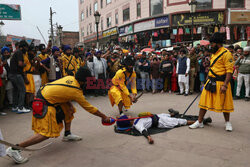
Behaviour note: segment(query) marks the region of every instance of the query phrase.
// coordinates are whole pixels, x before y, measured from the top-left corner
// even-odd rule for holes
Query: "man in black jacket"
[[[166,89],[164,89],[165,82],[167,78],[167,91],[169,91],[170,94],[171,92],[171,78],[173,71],[173,63],[171,59],[170,61],[170,57],[169,55],[165,55],[163,60],[160,65],[160,69],[161,77],[163,80],[163,85],[162,94]]]

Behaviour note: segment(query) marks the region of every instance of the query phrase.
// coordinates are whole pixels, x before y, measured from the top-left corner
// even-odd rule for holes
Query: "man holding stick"
[[[83,95],[82,87],[84,86],[86,82],[88,77],[91,77],[90,71],[88,69],[81,67],[77,72],[75,76],[68,76],[53,82],[47,84],[40,89],[37,94],[37,98],[35,100],[34,98],[33,107],[32,128],[36,134],[30,138],[16,145],[23,148],[24,148],[41,142],[49,138],[54,138],[59,136],[63,128],[63,120],[65,125],[65,131],[63,141],[77,141],[82,139],[80,137],[71,133],[71,122],[74,117],[75,109],[71,103],[71,101],[75,101],[83,108],[90,113],[97,116],[102,118],[102,122],[109,123],[111,119],[102,113],[95,107],[88,102]],[[28,161],[27,158],[22,157],[19,150],[13,147],[9,147],[6,151],[7,155],[12,158],[15,162],[20,164]]]
[[[136,88],[136,74],[134,70],[133,69],[135,63],[132,57],[127,57],[124,61],[125,67],[117,71],[115,75],[112,80],[112,82],[113,86],[110,89],[108,93],[110,101],[112,106],[114,106],[115,103],[117,105],[120,113],[121,115],[123,112],[123,107],[126,107],[124,108],[129,109],[132,104],[132,102],[136,102],[137,89]],[[131,87],[132,94],[131,95],[127,87],[130,83]]]
[[[230,81],[233,71],[233,66],[234,64],[233,57],[230,51],[223,47],[223,38],[220,33],[214,33],[210,40],[211,45],[213,54],[212,54],[210,62],[210,69],[208,75],[208,79],[206,83],[202,92],[200,101],[199,105],[200,109],[199,116],[198,120],[193,124],[188,127],[194,129],[199,128],[203,128],[204,126],[202,122],[207,110],[210,110],[216,112],[223,113],[226,122],[225,127],[225,131],[232,131],[232,125],[229,121],[230,117],[230,113],[234,111],[233,101],[231,89]]]

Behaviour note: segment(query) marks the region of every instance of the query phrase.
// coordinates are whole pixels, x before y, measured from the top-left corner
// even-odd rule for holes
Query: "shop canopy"
[[[198,40],[200,41],[195,41],[193,44],[194,48],[195,47],[199,44],[205,46],[210,44],[210,42],[206,40]]]
[[[234,46],[238,45],[243,48],[247,46],[247,41],[239,41],[241,42],[234,43],[233,46],[236,47]]]

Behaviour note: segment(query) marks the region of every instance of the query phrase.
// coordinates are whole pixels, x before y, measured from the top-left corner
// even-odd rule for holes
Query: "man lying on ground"
[[[148,140],[149,144],[153,144],[154,142],[148,131],[149,128],[155,128],[153,127],[160,128],[174,128],[178,126],[182,126],[189,125],[193,124],[195,121],[193,120],[189,120],[185,119],[175,118],[175,116],[179,114],[179,113],[175,111],[169,114],[164,113],[160,114],[151,114],[151,117],[141,118],[133,120],[127,120],[119,121],[119,119],[128,119],[132,117],[125,115],[120,116],[117,121],[117,129],[120,130],[126,130],[131,128],[135,128],[137,130]],[[204,124],[213,122],[212,121],[210,117],[206,119],[204,119]]]

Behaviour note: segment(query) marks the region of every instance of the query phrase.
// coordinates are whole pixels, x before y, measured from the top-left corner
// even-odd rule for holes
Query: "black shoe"
[[[246,101],[250,101],[250,97],[246,97],[245,100]]]
[[[178,95],[184,95],[184,93],[177,93],[179,94],[175,94]]]
[[[174,115],[174,117],[177,115],[179,115],[179,112],[174,110],[171,108],[167,111],[170,111],[168,112]]]
[[[185,93],[184,97],[185,96],[187,96],[189,95]]]
[[[232,99],[237,100],[241,99],[240,98],[239,96],[236,96]]]
[[[188,93],[191,95],[194,93],[192,92]]]
[[[204,124],[212,123],[212,121],[211,117],[207,117],[209,118],[205,118],[203,121],[203,125]]]

